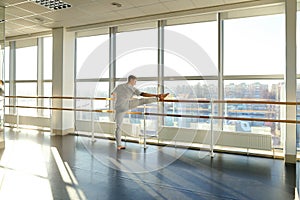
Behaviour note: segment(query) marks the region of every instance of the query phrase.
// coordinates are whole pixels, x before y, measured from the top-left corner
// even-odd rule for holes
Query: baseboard
[[[296,164],[296,159],[297,161],[296,156],[296,155],[285,154],[285,163],[292,164]]]
[[[73,133],[75,131],[74,128],[71,128],[69,129],[62,130],[58,129],[52,129],[51,133],[55,135],[68,135],[69,133]]]

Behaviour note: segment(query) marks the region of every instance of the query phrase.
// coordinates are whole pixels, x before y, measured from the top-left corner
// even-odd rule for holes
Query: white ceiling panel
[[[5,19],[7,20],[9,20],[14,19],[19,17],[8,13],[5,13]]]
[[[10,22],[6,23],[5,26],[6,30],[10,30],[19,29],[25,26],[23,26],[23,25]]]
[[[90,3],[84,4],[80,6],[76,6],[76,8],[90,15],[102,13],[103,14],[109,12],[113,11],[112,10],[112,6],[110,4],[106,3],[101,3],[94,2]]]
[[[8,6],[9,5],[23,3],[21,2],[26,2],[26,0],[2,0],[0,1],[2,5]]]
[[[160,1],[158,0],[127,0],[136,7],[143,6],[144,6],[160,3]]]
[[[43,6],[36,4],[32,2],[27,2],[19,5],[18,6],[18,7],[27,11],[39,14],[40,13],[48,12],[51,10]]]
[[[72,6],[76,6],[92,3],[96,3],[94,2],[100,3],[108,0],[63,0],[63,1],[68,3],[72,5]]]
[[[5,10],[6,13],[20,17],[23,17],[32,15],[32,12],[28,11],[27,11],[16,6],[10,6],[12,7],[7,7]]]
[[[224,4],[224,1],[222,0],[192,0],[192,1],[195,5],[197,7],[208,7],[213,6],[220,5]]]
[[[42,15],[48,18],[57,21],[62,21],[72,19],[74,20],[74,24],[80,18],[81,18],[86,15],[86,12],[83,11],[79,9],[73,8],[75,9],[69,9],[57,11],[47,12]]]
[[[144,14],[147,15],[151,15],[161,13],[171,12],[170,11],[166,6],[165,7],[163,3],[157,3],[159,4],[154,4],[146,6],[143,6],[139,7]]]
[[[195,4],[190,0],[186,0],[184,1],[180,0],[177,0],[173,1],[169,1],[163,2],[163,3],[169,10],[174,11],[184,10],[191,9],[195,8]]]
[[[30,26],[28,27],[35,25],[35,23],[26,19],[15,19],[17,20],[13,20],[10,22],[17,24],[23,25],[24,26]]]
[[[96,13],[92,16],[88,16],[90,20],[92,18],[95,20],[93,21],[104,22],[111,21],[124,18],[124,17],[117,13],[118,12],[110,11],[112,12],[102,13]],[[88,23],[86,24],[90,24],[92,23]]]
[[[130,8],[128,9],[121,10],[119,11],[115,11],[115,13],[116,13],[123,17],[124,18],[130,18],[142,16],[144,15],[144,12],[138,8]]]

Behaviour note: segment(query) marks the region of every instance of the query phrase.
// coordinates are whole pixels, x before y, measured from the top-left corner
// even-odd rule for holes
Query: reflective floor
[[[145,152],[141,144],[126,143],[127,150],[117,151],[113,140],[98,139],[93,144],[88,137],[76,136],[51,136],[47,133],[41,133],[25,130],[18,133],[11,131],[6,131],[6,149],[1,151],[0,172],[0,200],[22,199],[39,200],[54,199],[60,200],[77,199],[81,200],[130,199],[215,199],[230,200],[235,199],[240,200],[244,199],[263,200],[273,199],[286,200],[294,198],[296,178],[295,165],[285,165],[283,160],[217,153],[213,159],[205,152],[168,147],[148,146]]]

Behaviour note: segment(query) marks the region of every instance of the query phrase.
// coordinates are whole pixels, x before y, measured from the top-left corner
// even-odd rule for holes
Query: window
[[[157,77],[157,64],[158,60],[157,53],[157,45],[158,41],[157,37],[158,37],[157,29],[146,29],[148,30],[143,30],[127,32],[119,33],[117,34],[116,51],[116,78],[124,78],[131,74],[133,74],[138,77]]]
[[[76,76],[78,80],[84,78],[88,79],[95,78],[99,79],[100,78],[108,78],[109,74],[108,72],[109,62],[109,34],[101,35],[87,37],[83,37],[77,38],[76,51]]]
[[[37,86],[37,84],[35,83],[16,83],[16,95],[19,96],[36,96]],[[20,106],[36,106],[37,104],[37,102],[35,98],[18,98],[17,105]],[[35,116],[37,115],[37,111],[36,109],[22,108],[18,108],[18,113],[19,115],[28,116]]]
[[[9,79],[9,60],[10,52],[10,48],[11,47],[7,46],[5,48],[5,80],[8,81]]]
[[[50,82],[45,82],[43,83],[44,85],[44,97],[51,97],[52,95],[52,83]],[[42,106],[46,107],[50,107],[51,105],[50,106],[51,102],[51,99],[41,99],[44,101],[44,105]],[[50,110],[46,109],[44,109],[43,112],[43,116],[48,117],[50,116]]]
[[[269,101],[280,102],[284,91],[284,84],[283,80],[232,80],[228,81],[224,81],[224,98],[232,100],[253,100]],[[281,119],[282,112],[283,106],[276,105],[272,104],[253,104],[230,103],[225,104],[224,113],[225,116],[234,117],[251,118],[274,119]],[[229,120],[225,120],[224,123],[224,127],[223,127],[225,131],[231,131],[261,133],[272,134],[273,142],[273,146],[281,146],[283,141],[282,135],[281,134],[282,124],[273,122],[249,121]]]
[[[280,74],[284,74],[285,64],[285,34],[284,15],[279,14],[277,15],[261,16],[238,19],[224,20],[224,75],[259,75]]]
[[[213,22],[208,22],[168,26],[165,29],[165,76],[206,76],[217,75],[218,37],[218,28],[217,24],[214,20]]]
[[[77,92],[76,96],[79,97],[89,97],[94,98],[109,97],[109,83],[107,82],[78,82],[76,85],[76,92]],[[99,110],[105,110],[109,108],[109,101],[107,100],[93,100],[93,108]],[[80,100],[76,100],[76,108],[79,109],[84,109],[88,110],[92,108],[91,105],[91,100],[87,99],[78,99]],[[90,113],[77,111],[76,113],[77,117],[78,120],[83,119],[90,119]],[[101,113],[95,113],[94,115],[98,120],[103,114]]]
[[[18,48],[16,50],[16,80],[37,80],[37,46],[30,46],[26,47]]]
[[[192,81],[184,80],[178,80],[176,81],[165,81],[165,92],[169,92],[170,94],[168,98],[181,100],[185,99],[194,100],[209,100],[217,98],[218,92],[217,81],[212,81],[196,80]],[[211,105],[208,103],[196,103],[174,102],[164,103],[165,113],[170,114],[181,114],[197,116],[209,116],[211,113]],[[165,117],[165,125],[170,126],[190,128],[205,129],[209,129],[209,119],[205,119],[177,117]]]
[[[100,35],[84,37],[79,37],[75,40],[77,41],[76,48],[76,97],[86,97],[90,98],[101,97],[109,97],[109,82],[101,80],[102,78],[108,79],[109,75],[109,37],[109,34]],[[91,100],[76,100],[76,109],[84,109],[88,110],[92,108]],[[100,110],[104,109],[108,109],[109,102],[100,100],[93,100],[93,109],[97,109]],[[76,120],[91,120],[91,112],[76,111]],[[106,119],[108,114],[106,112],[105,114],[97,112],[93,114],[95,120],[102,118]],[[84,81],[81,79],[86,79]]]
[[[45,37],[44,39],[43,37],[44,43],[44,50],[43,48],[44,56],[44,64],[43,62],[44,68],[44,75],[43,79],[46,80],[52,80],[52,46],[53,41],[52,37]]]

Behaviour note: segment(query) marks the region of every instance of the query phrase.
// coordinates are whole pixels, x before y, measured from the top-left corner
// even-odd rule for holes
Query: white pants
[[[115,111],[115,117],[116,127],[115,134],[116,142],[117,146],[121,146],[121,128],[124,117],[127,111],[121,110],[121,111],[117,109]],[[129,109],[131,109],[135,108],[140,105],[154,103],[152,102],[157,102],[158,99],[155,97],[146,97],[148,98],[135,99],[131,99],[129,102]]]

